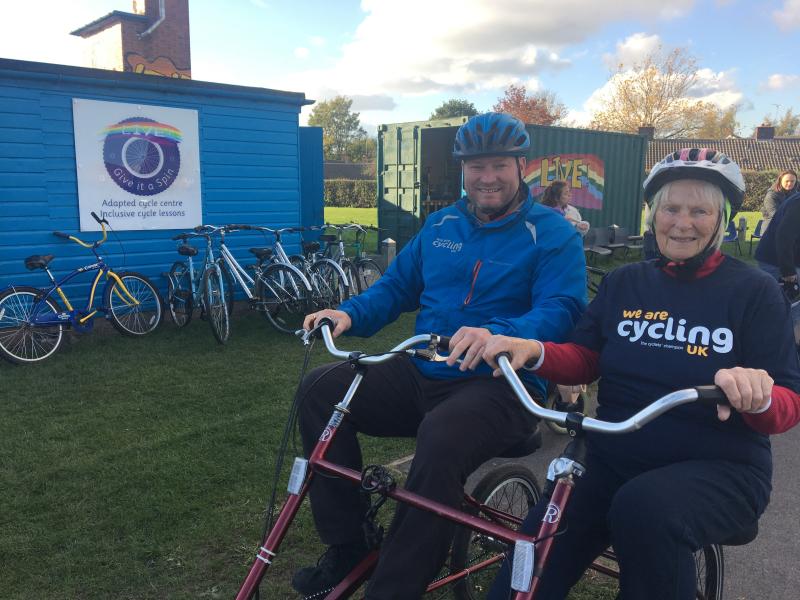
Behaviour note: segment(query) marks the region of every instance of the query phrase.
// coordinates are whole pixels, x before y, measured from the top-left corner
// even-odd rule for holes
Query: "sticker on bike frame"
[[[331,438],[333,431],[330,426],[326,426],[326,427],[323,431],[319,439],[319,440],[323,442],[327,441]]]
[[[338,427],[341,423],[343,419],[343,413],[336,410],[327,424],[327,428],[334,429]]]
[[[552,503],[549,503],[543,518],[542,521],[552,524],[559,522],[561,514],[560,513],[560,508],[556,505]]]
[[[520,540],[516,542],[515,541],[511,581],[511,588],[516,591],[521,592],[529,592],[535,563],[534,556],[534,543],[527,541]]]
[[[288,494],[299,495],[306,477],[308,462],[307,460],[299,457],[296,457],[292,468],[287,488]]]

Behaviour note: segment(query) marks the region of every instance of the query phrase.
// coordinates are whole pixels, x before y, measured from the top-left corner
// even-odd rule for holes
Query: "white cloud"
[[[618,65],[622,64],[629,67],[640,62],[644,59],[658,50],[662,43],[660,38],[657,34],[649,35],[642,33],[635,33],[624,40],[616,43],[616,52],[613,54],[605,54],[603,57],[604,62],[612,69],[616,69]]]
[[[760,87],[776,91],[783,90],[800,84],[800,75],[781,74],[777,73],[769,76],[766,83]]]
[[[264,0],[250,0],[250,3],[255,6],[259,8],[267,8],[269,7],[268,3]]]
[[[782,31],[795,32],[800,26],[800,0],[785,0],[782,9],[773,11],[773,19],[778,26]]]
[[[310,53],[309,49],[305,47],[298,47],[294,49],[294,56],[300,59],[304,59],[308,57]]]
[[[310,41],[311,45],[318,47],[324,46],[326,42],[325,38],[324,38],[320,36],[312,36],[309,41]]]
[[[633,19],[651,23],[685,13],[694,5],[695,0],[673,0],[665,10],[663,2],[652,0],[618,0],[612,3],[577,0],[435,0],[361,0],[364,17],[349,42],[342,47],[339,60],[332,68],[292,73],[280,86],[289,89],[304,89],[316,98],[320,89],[331,89],[347,95],[360,94],[416,95],[442,93],[467,95],[489,89],[502,89],[510,83],[528,82],[537,85],[536,77],[543,72],[568,68],[572,62],[561,54],[571,45],[583,41],[610,23]],[[402,44],[387,43],[396,33],[413,31],[413,40]]]
[[[354,95],[349,97],[352,99],[352,109],[355,111],[376,111],[374,110],[388,111],[393,110],[397,105],[393,98],[384,94],[377,94],[375,95]]]

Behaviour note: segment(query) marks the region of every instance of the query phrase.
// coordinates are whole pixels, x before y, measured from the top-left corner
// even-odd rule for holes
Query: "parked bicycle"
[[[168,282],[168,293],[167,300],[173,322],[179,327],[187,326],[191,320],[195,307],[200,308],[200,318],[207,320],[217,341],[224,345],[230,337],[230,317],[233,300],[233,282],[230,275],[214,257],[211,233],[201,231],[196,233],[182,233],[170,238],[181,242],[177,249],[178,254],[186,258],[174,263],[166,275]],[[199,238],[205,240],[205,253],[200,269],[195,269],[194,257],[199,253],[198,249],[189,244],[189,239]]]
[[[102,238],[91,243],[62,232],[52,232],[56,237],[69,240],[92,251],[97,261],[75,269],[57,281],[48,266],[56,258],[53,254],[28,256],[25,260],[26,268],[30,270],[42,269],[51,281],[49,287],[40,288],[28,286],[12,285],[0,290],[0,355],[13,363],[24,364],[41,361],[53,355],[62,343],[65,329],[70,328],[81,333],[91,331],[97,315],[104,315],[121,334],[137,337],[152,332],[162,320],[162,303],[157,289],[146,276],[133,272],[115,272],[98,253],[98,249],[107,239],[107,219],[101,219],[92,211],[91,216],[101,225]],[[76,310],[62,287],[78,275],[96,271],[85,308]],[[95,305],[95,297],[99,283],[104,276],[107,280],[101,296],[101,304]]]
[[[343,224],[341,225],[326,223],[325,227],[335,230],[337,234],[325,234],[320,237],[320,241],[327,243],[322,255],[337,262],[347,275],[348,280],[355,283],[350,286],[354,293],[361,293],[369,287],[383,274],[383,270],[374,260],[367,257],[363,249],[364,243],[368,229],[379,230],[375,228],[362,226],[356,223]],[[343,239],[346,231],[355,231],[355,241],[349,244]],[[346,249],[348,245],[353,248],[354,254],[352,258],[347,256]]]
[[[527,511],[540,497],[539,487],[533,475],[525,468],[507,465],[490,473],[476,487],[472,496],[465,496],[466,510],[458,510],[399,488],[390,473],[381,466],[368,466],[361,473],[326,460],[325,455],[369,366],[387,361],[401,353],[436,361],[447,360],[437,352],[448,347],[449,339],[435,335],[417,335],[402,342],[385,354],[371,356],[337,349],[331,334],[332,322],[324,320],[302,338],[307,345],[315,335],[321,335],[329,352],[336,357],[354,364],[354,380],[332,415],[309,459],[296,458],[289,480],[287,500],[280,511],[273,527],[269,527],[252,565],[237,595],[237,600],[248,600],[254,596],[268,569],[278,557],[279,548],[316,476],[341,478],[378,497],[367,514],[365,529],[378,534],[368,536],[375,543],[370,552],[335,588],[322,592],[317,596],[332,600],[351,597],[369,577],[377,562],[380,529],[374,522],[376,509],[387,497],[436,514],[461,526],[453,542],[449,572],[429,585],[427,592],[433,592],[452,584],[455,597],[461,599],[483,597],[496,569],[508,553],[514,552],[513,599],[520,600],[535,598],[539,578],[546,568],[550,549],[558,539],[559,519],[567,505],[574,480],[585,471],[583,431],[592,431],[608,434],[633,432],[673,408],[694,401],[727,403],[721,391],[712,386],[683,390],[667,395],[621,423],[609,423],[574,413],[567,414],[546,409],[536,404],[530,397],[505,356],[497,357],[502,371],[520,401],[529,412],[542,419],[555,421],[568,429],[575,438],[563,455],[552,462],[548,474],[548,486],[554,517],[543,522],[540,531],[534,536],[515,531]],[[723,571],[721,546],[709,546],[698,552],[697,598],[721,599]],[[507,457],[524,456],[539,447],[540,439],[535,432],[529,439],[504,453]],[[729,541],[740,543],[753,538],[755,533],[748,531],[738,540]],[[426,349],[417,349],[422,344],[428,344]]]

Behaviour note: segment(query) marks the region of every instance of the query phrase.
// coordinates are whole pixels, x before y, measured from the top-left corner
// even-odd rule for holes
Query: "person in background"
[[[773,278],[719,251],[726,227],[744,199],[745,183],[739,167],[724,154],[708,148],[686,148],[669,155],[654,166],[644,184],[645,198],[653,204],[649,225],[655,236],[660,259],[627,264],[608,273],[569,342],[563,344],[493,335],[482,356],[494,368],[498,353],[508,352],[512,368],[530,370],[563,384],[599,380],[597,417],[605,421],[622,422],[670,391],[714,383],[725,393],[731,405],[715,407],[693,403],[674,409],[635,432],[623,435],[587,434],[587,472],[577,478],[563,520],[568,524],[553,545],[538,599],[563,600],[595,557],[612,544],[620,565],[620,600],[694,600],[696,596],[696,568],[693,553],[703,546],[722,542],[754,525],[767,506],[771,489],[772,459],[769,435],[786,431],[800,421],[800,365],[789,326],[789,304]],[[522,530],[535,533],[550,501],[544,497],[523,521]],[[489,600],[507,599],[511,574],[506,563],[489,595]]]
[[[563,180],[555,180],[545,189],[540,203],[555,210],[564,216],[576,229],[582,236],[586,234],[590,228],[590,224],[582,219],[579,211],[573,206],[569,204],[571,197],[571,189],[567,182]]]
[[[763,216],[764,222],[762,226],[762,238],[772,220],[777,209],[787,197],[799,191],[800,189],[796,172],[792,170],[786,170],[781,172],[774,183],[765,194],[761,212]]]

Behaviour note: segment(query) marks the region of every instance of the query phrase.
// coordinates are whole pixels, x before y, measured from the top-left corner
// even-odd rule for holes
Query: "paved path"
[[[774,475],[771,503],[760,522],[760,532],[758,538],[746,547],[725,547],[725,600],[800,600],[800,426],[783,435],[773,437]],[[541,485],[545,478],[547,466],[554,456],[558,455],[568,441],[568,437],[554,434],[543,425],[544,438],[542,448],[533,455],[522,460],[536,475]],[[469,484],[473,484],[492,464],[501,464],[509,461],[497,460],[486,464],[470,479]]]

